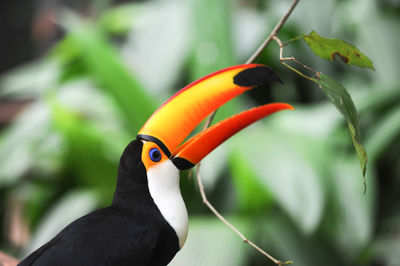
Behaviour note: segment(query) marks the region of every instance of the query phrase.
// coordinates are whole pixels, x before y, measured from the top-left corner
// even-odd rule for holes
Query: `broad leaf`
[[[255,172],[253,168],[248,164],[244,154],[236,150],[235,149],[230,157],[230,165],[234,184],[237,195],[239,207],[241,211],[252,212],[265,212],[274,200],[272,193],[266,188],[260,180],[260,178]]]
[[[367,154],[362,144],[361,144],[358,118],[356,109],[350,95],[344,87],[330,77],[324,74],[320,73],[318,77],[314,81],[318,83],[320,87],[326,96],[346,118],[347,122],[356,152],[361,166],[364,179],[364,185],[366,186],[365,182],[365,178],[366,166],[368,159]]]
[[[311,138],[303,137],[297,134],[295,136],[285,131],[280,128],[280,122],[276,122],[286,115],[282,112],[268,118],[268,122],[260,125],[254,125],[241,134],[233,137],[228,143],[234,147],[234,154],[240,154],[244,164],[248,166],[252,171],[257,179],[252,181],[251,188],[255,185],[260,185],[253,197],[257,197],[257,207],[262,207],[260,200],[265,199],[264,207],[272,200],[276,201],[277,205],[291,218],[303,234],[311,234],[315,231],[319,224],[324,210],[325,198],[323,184],[319,170],[314,167],[314,163],[307,153],[312,154],[321,154],[318,150],[321,146]],[[251,195],[241,187],[238,193],[241,207],[249,207],[243,204],[250,203],[256,203],[256,199],[246,199]],[[242,175],[237,166],[232,169],[235,175]],[[244,181],[239,184],[237,180],[239,177],[235,177],[235,185],[243,185]],[[241,178],[247,178],[250,176],[241,176]],[[262,195],[260,189],[265,190]]]
[[[65,160],[66,164],[64,172],[71,173],[71,179],[75,180],[78,184],[98,189],[102,195],[101,199],[104,200],[104,204],[108,203],[112,198],[118,159],[110,155],[114,155],[117,153],[111,150],[111,146],[106,144],[108,136],[92,121],[84,117],[83,113],[65,106],[56,99],[49,97],[48,101],[52,112],[52,119],[56,130],[60,133],[64,140],[66,147]],[[113,136],[120,140],[121,136]],[[121,151],[120,147],[116,146],[115,148]]]
[[[231,1],[224,0],[220,1],[210,0],[206,0],[202,1],[193,1],[192,9],[190,14],[193,16],[194,21],[201,21],[201,23],[195,23],[192,31],[193,45],[191,53],[192,53],[190,80],[194,80],[219,69],[232,65],[235,61],[235,55],[231,40],[231,34],[232,30],[229,22],[232,16]]]
[[[187,23],[188,12],[191,1],[163,1],[159,2],[147,1],[140,4],[144,7],[134,16],[136,22],[133,24],[124,42],[121,47],[121,57],[126,65],[131,69],[137,78],[150,93],[155,99],[160,101],[168,99],[172,91],[180,88],[185,83],[183,78],[182,71],[188,62],[188,54],[192,46],[192,32],[190,23]],[[133,5],[137,5],[140,3],[134,3]]]
[[[360,67],[374,69],[372,61],[358,49],[354,46],[342,40],[334,38],[326,38],[319,35],[313,30],[309,35],[303,35],[304,40],[315,54],[322,58],[329,60],[333,60],[336,56],[340,57],[343,62],[349,65],[355,65]]]
[[[72,72],[79,68],[78,73],[85,73],[103,89],[115,102],[120,108],[127,122],[127,126],[131,129],[132,132],[136,132],[156,108],[155,101],[143,87],[134,75],[126,68],[118,54],[115,50],[106,40],[102,33],[96,31],[89,26],[81,25],[80,29],[71,30],[68,36],[55,48],[55,54],[64,65],[64,72]]]
[[[53,146],[57,147],[57,142],[51,132],[49,123],[50,115],[49,110],[42,101],[27,106],[9,127],[4,131],[0,137],[0,187],[12,184],[16,182],[28,173],[34,173],[39,170],[43,178],[45,172],[52,176],[53,173],[59,169],[60,149],[56,149],[48,152],[46,156],[39,156],[39,151],[41,147],[49,147]],[[38,165],[39,161],[47,160],[48,157],[48,167],[42,168]]]

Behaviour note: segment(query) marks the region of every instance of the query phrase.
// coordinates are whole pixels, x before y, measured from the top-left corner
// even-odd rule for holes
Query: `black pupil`
[[[153,151],[152,149],[151,156],[153,160],[159,160],[161,156],[160,152],[156,149],[154,149]]]

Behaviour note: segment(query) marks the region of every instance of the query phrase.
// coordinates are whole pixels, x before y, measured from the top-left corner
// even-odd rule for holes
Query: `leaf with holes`
[[[346,119],[349,128],[353,143],[357,153],[358,159],[360,163],[364,179],[363,179],[365,188],[366,187],[365,178],[366,169],[366,165],[368,160],[367,154],[362,144],[361,144],[358,118],[356,109],[350,95],[344,87],[340,84],[330,77],[324,74],[320,73],[314,81],[319,84],[320,87],[326,96],[336,107],[343,115]]]
[[[307,35],[303,35],[304,40],[315,54],[320,57],[328,60],[332,60],[338,57],[345,63],[348,65],[355,65],[360,67],[374,69],[372,61],[357,48],[351,44],[339,39],[333,38],[326,38],[319,35],[314,31]]]

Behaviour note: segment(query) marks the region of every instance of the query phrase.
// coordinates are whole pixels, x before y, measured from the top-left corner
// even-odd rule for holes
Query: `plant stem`
[[[292,263],[292,261],[283,262],[279,260],[276,259],[247,238],[234,226],[221,215],[210,202],[209,202],[205,193],[204,187],[200,174],[200,163],[199,163],[197,168],[196,169],[196,176],[200,192],[203,202],[214,214],[214,215],[224,223],[240,237],[243,241],[244,242],[248,244],[254,248],[269,259],[276,264],[280,266],[283,265],[287,265]]]
[[[281,64],[285,66],[295,72],[299,75],[309,80],[318,84],[315,79],[310,77],[306,75],[305,74],[284,62],[285,61],[292,61],[300,65],[304,68],[310,71],[314,72],[314,73],[317,77],[321,73],[309,67],[296,59],[297,58],[291,57],[283,57],[283,47],[285,46],[277,36],[273,36],[273,38],[278,44],[280,48],[280,52],[279,55]]]
[[[296,41],[300,39],[302,39],[305,37],[302,35],[295,37],[287,41],[282,45],[285,46],[292,42]]]
[[[304,74],[298,70],[284,62],[281,62],[281,64],[285,66],[299,75],[307,79],[316,83],[314,79]]]
[[[266,47],[271,41],[276,34],[277,34],[284,24],[296,6],[298,4],[299,0],[294,0],[286,13],[281,19],[275,27],[270,34],[260,46],[246,62],[246,64],[253,63],[258,57]]]

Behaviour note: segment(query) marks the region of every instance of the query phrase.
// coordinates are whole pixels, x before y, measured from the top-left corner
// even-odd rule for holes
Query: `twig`
[[[304,74],[296,69],[285,63],[285,61],[290,61],[294,62],[298,64],[304,68],[310,71],[315,72],[313,73],[317,76],[321,73],[317,71],[304,64],[293,57],[283,57],[283,47],[287,44],[283,44],[280,39],[276,36],[273,36],[273,40],[275,40],[278,44],[280,48],[280,52],[279,57],[280,55],[280,61],[282,64],[298,74],[303,77],[310,80],[311,81],[315,82],[316,81],[312,78]]]
[[[208,118],[205,123],[202,129],[202,131],[206,130],[210,125],[215,116],[216,112],[215,110]],[[193,174],[193,173],[191,170],[188,174],[188,178],[191,179]],[[200,170],[198,170],[200,167],[200,163],[199,162],[196,169],[196,173]],[[199,185],[200,187],[200,182]],[[200,191],[202,192],[201,189]]]
[[[281,19],[275,27],[267,38],[261,45],[254,53],[246,62],[246,64],[253,63],[265,48],[271,41],[276,34],[277,34],[288,18],[296,6],[299,1],[300,0],[294,0],[292,4],[286,13]]]
[[[302,35],[295,37],[287,41],[283,44],[283,46],[287,46],[287,45],[300,39],[302,39],[305,37]]]
[[[245,63],[245,64],[249,64],[254,62],[266,47],[276,35],[282,27],[289,17],[298,3],[300,1],[298,0],[294,0],[289,8],[285,14],[276,25],[269,35],[256,51],[255,51]],[[209,127],[218,109],[217,109],[210,115],[205,124],[203,130]]]
[[[197,168],[196,169],[196,176],[199,188],[203,202],[214,214],[217,218],[218,218],[236,233],[243,241],[244,242],[248,244],[254,248],[259,252],[268,258],[276,264],[279,265],[285,265],[293,263],[291,262],[293,261],[281,262],[282,261],[276,259],[262,249],[251,241],[249,240],[234,226],[221,215],[208,200],[206,195],[205,193],[204,186],[201,179],[199,169],[200,171],[200,163],[199,163]]]
[[[201,163],[199,163],[196,169],[196,177],[199,188],[203,202],[214,214],[218,218],[236,233],[243,241],[251,246],[276,264],[280,266],[290,264],[292,263],[292,261],[282,262],[276,259],[255,244],[249,240],[234,226],[230,223],[216,210],[212,204],[208,201],[201,178],[200,173],[200,169]],[[294,9],[299,1],[300,0],[294,0],[288,10],[285,14],[280,20],[269,35],[265,40],[260,46],[246,62],[246,64],[253,63],[274,37],[279,31],[282,27]],[[214,117],[217,111],[216,109],[209,117],[204,125],[203,130],[207,129],[211,124]]]

